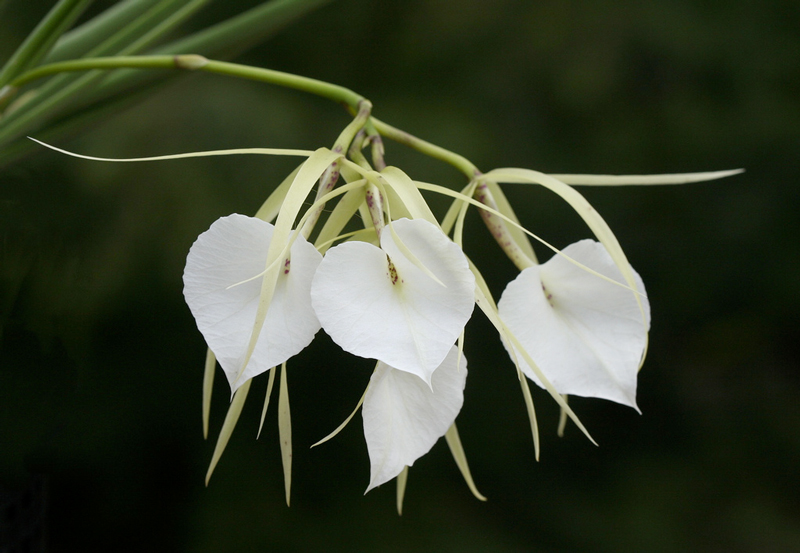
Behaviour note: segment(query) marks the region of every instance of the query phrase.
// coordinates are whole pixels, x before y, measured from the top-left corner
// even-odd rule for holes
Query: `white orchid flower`
[[[217,220],[207,231],[201,234],[190,249],[184,273],[184,295],[200,331],[222,367],[233,391],[248,380],[286,361],[309,345],[320,326],[311,304],[310,294],[311,280],[322,258],[315,248],[301,236],[296,239],[280,271],[266,319],[249,361],[242,371],[258,307],[262,279],[274,226],[260,219],[234,214]]]
[[[636,393],[637,375],[646,346],[650,320],[650,311],[642,279],[633,271],[641,307],[634,292],[628,288],[620,271],[603,245],[592,240],[583,240],[569,246],[543,264],[530,267],[521,272],[506,288],[498,304],[499,315],[558,393],[607,399],[636,408]],[[514,352],[525,375],[542,387],[542,383],[519,353]],[[610,282],[586,269],[590,269],[619,284]],[[576,261],[587,268],[582,268],[568,259]]]
[[[454,345],[446,355],[445,359],[433,373],[430,386],[413,374],[395,369],[380,361],[372,376],[364,400],[362,415],[370,460],[371,474],[367,492],[395,477],[429,451],[439,438],[445,435],[454,422],[462,406],[467,373],[465,358]]]
[[[323,328],[340,347],[355,355],[379,360],[394,368],[417,376],[430,386],[432,374],[442,363],[472,314],[474,303],[475,278],[461,249],[436,226],[422,219],[399,219],[381,232],[380,247],[364,242],[345,242],[329,250],[317,269],[311,288],[312,305]]]

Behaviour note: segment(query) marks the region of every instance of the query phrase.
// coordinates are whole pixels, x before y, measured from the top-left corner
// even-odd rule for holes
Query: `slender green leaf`
[[[177,54],[192,53],[213,57],[230,58],[248,49],[308,13],[330,2],[332,0],[273,0],[264,3],[225,21],[191,35],[158,48],[151,53]]]
[[[69,107],[72,102],[78,105],[85,105],[92,96],[82,93],[109,76],[106,71],[91,71],[83,73],[65,73],[52,78],[38,89],[34,97],[12,113],[7,113],[0,127],[0,143],[4,143],[24,133],[29,129],[37,125],[37,122]],[[166,0],[154,6],[125,28],[88,52],[87,57],[100,57],[109,55],[124,56],[139,53],[163,35],[172,30],[208,2],[210,0],[192,0],[182,6],[183,0]]]
[[[42,60],[43,64],[66,60],[81,57],[93,48],[124,28],[146,11],[154,4],[163,0],[123,0],[92,19],[62,35],[47,56]]]
[[[149,53],[154,55],[163,54],[198,54],[213,58],[230,59],[281,30],[287,25],[313,10],[332,0],[274,0],[260,5],[227,20],[189,36],[156,48]],[[126,70],[116,72],[103,81],[97,88],[98,98],[138,86],[145,82],[164,77],[148,72]]]
[[[28,69],[34,66],[47,54],[58,39],[91,3],[93,0],[60,0],[40,22],[6,63],[0,71],[0,89],[5,85]]]

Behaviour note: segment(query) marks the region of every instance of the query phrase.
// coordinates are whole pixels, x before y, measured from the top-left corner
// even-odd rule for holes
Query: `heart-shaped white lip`
[[[385,228],[381,234],[381,248],[362,242],[348,242],[338,245],[327,252],[314,277],[311,290],[312,305],[323,328],[341,348],[358,356],[380,360],[396,369],[417,375],[430,385],[432,373],[442,362],[469,319],[473,310],[475,280],[461,249],[431,223],[420,219],[400,219],[392,223],[393,229]],[[410,252],[414,259],[407,257],[404,252]],[[419,264],[436,277],[426,273]],[[396,244],[395,235],[402,244]]]
[[[637,273],[633,270],[644,314],[633,292],[626,287],[624,278],[603,245],[592,240],[582,240],[562,250],[562,254],[623,285],[618,286],[587,271],[558,254],[543,264],[525,269],[515,280],[509,283],[498,304],[499,315],[545,376],[559,393],[608,399],[637,409],[635,397],[638,370],[647,341],[650,313],[643,282]],[[541,382],[517,352],[516,356],[525,375],[541,386]]]
[[[268,250],[274,226],[261,220],[236,213],[218,220],[196,240],[189,252],[184,273],[184,295],[199,329],[225,372],[233,391],[249,379],[282,363],[304,349],[313,339],[320,326],[312,307],[310,297],[311,280],[322,258],[315,248],[301,237],[296,239],[279,275],[275,291],[267,312],[266,319],[251,357],[243,372],[242,366],[255,321],[263,277],[258,276],[265,270]]]

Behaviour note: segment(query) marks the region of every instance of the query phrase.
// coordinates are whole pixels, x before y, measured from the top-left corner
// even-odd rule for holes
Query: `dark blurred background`
[[[109,164],[78,160],[42,150],[0,171],[0,480],[6,505],[16,505],[15,517],[43,508],[45,540],[50,551],[230,551],[677,552],[800,552],[800,437],[798,349],[800,167],[800,3],[787,0],[666,0],[657,2],[478,0],[405,1],[336,0],[236,60],[347,85],[371,99],[378,117],[472,159],[482,170],[513,165],[558,173],[661,173],[746,168],[747,173],[720,181],[682,186],[581,189],[608,222],[645,282],[653,312],[650,352],[639,379],[638,402],[643,415],[609,402],[574,398],[571,404],[600,445],[593,446],[571,425],[557,438],[558,407],[539,389],[533,390],[542,434],[542,456],[537,464],[516,373],[492,329],[478,311],[466,330],[470,374],[459,429],[483,503],[472,498],[442,441],[411,469],[403,517],[396,516],[393,483],[362,496],[370,474],[359,414],[333,442],[308,450],[350,414],[368,381],[371,363],[344,354],[323,334],[289,366],[294,448],[292,507],[285,506],[274,402],[258,442],[255,438],[267,379],[256,380],[241,420],[208,488],[202,484],[229,396],[220,372],[216,383],[209,441],[202,438],[200,414],[204,343],[182,298],[182,269],[189,246],[216,218],[234,212],[252,214],[297,160],[261,157],[216,158],[139,164]],[[340,107],[315,97],[217,76],[193,74],[58,145],[95,156],[127,157],[235,147],[329,147],[349,117]],[[507,186],[506,191],[525,225],[559,248],[590,234],[559,197],[530,187]],[[472,212],[467,222],[466,247],[481,265],[496,296],[516,273]],[[6,58],[52,3],[8,0],[1,6],[0,58]],[[387,160],[417,178],[459,189],[465,182],[453,169],[388,142]],[[196,29],[256,3],[219,2],[192,21]]]

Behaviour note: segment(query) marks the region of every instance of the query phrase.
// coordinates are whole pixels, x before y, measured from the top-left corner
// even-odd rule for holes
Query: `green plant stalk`
[[[23,75],[11,84],[18,88],[34,80],[62,72],[125,68],[148,69],[180,69],[206,72],[257,81],[302,91],[340,103],[351,112],[359,112],[370,103],[363,97],[350,89],[322,81],[283,72],[233,63],[210,60],[198,55],[180,55],[176,56],[137,56],[85,59],[63,62],[42,66]],[[368,124],[383,135],[428,156],[453,166],[470,180],[479,179],[482,174],[477,167],[463,156],[421,139],[370,116]],[[482,217],[498,243],[516,265],[522,269],[533,263],[509,236],[505,222],[498,217],[482,210]],[[488,206],[496,209],[496,203],[486,185],[476,188],[476,199]]]
[[[470,180],[477,178],[481,173],[476,166],[463,156],[414,136],[408,133],[372,117],[371,123],[380,135],[384,136],[409,147],[435,159],[442,161],[456,168]]]
[[[257,81],[302,91],[329,99],[342,104],[355,112],[363,97],[347,88],[314,79],[283,72],[227,62],[209,60],[201,56],[191,55],[130,56],[78,59],[41,66],[24,74],[10,84],[12,88],[17,89],[35,80],[59,73],[94,70],[105,70],[126,68],[145,69],[178,69],[195,70]]]
[[[73,23],[93,0],[62,0],[56,4],[19,47],[5,65],[0,73],[0,88],[37,63],[46,55],[58,39]]]

